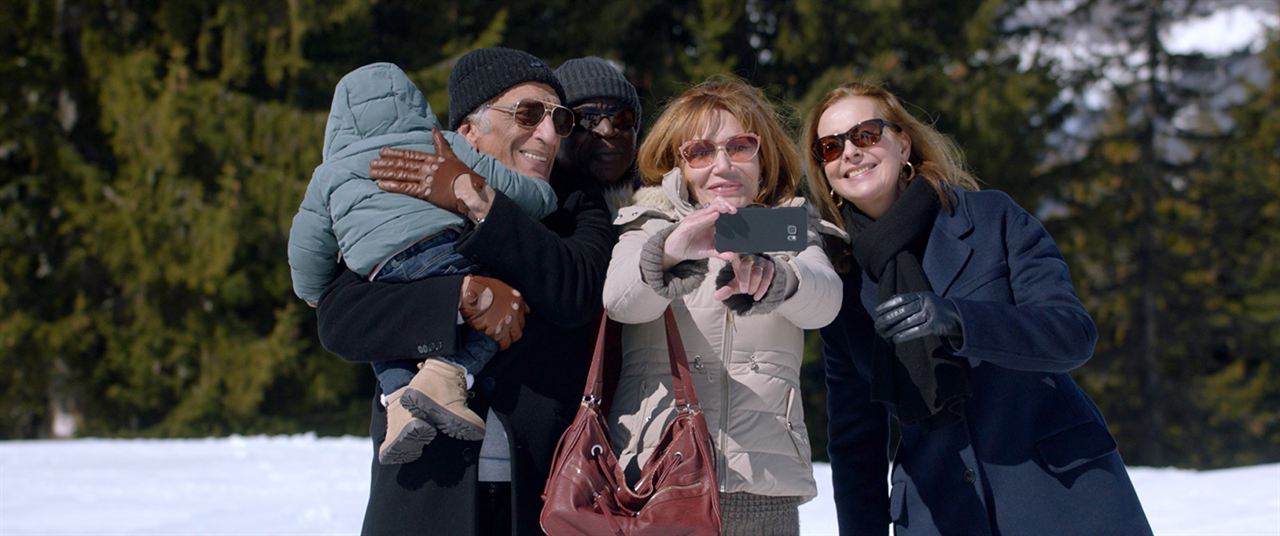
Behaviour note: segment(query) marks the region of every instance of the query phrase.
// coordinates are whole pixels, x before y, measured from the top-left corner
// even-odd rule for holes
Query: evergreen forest
[[[804,113],[827,89],[852,78],[881,82],[961,146],[983,187],[1004,190],[1044,221],[1068,260],[1076,288],[1101,333],[1093,359],[1073,374],[1103,411],[1128,464],[1208,468],[1280,461],[1280,22],[1276,3],[1245,0],[831,0],[533,1],[234,0],[100,1],[0,0],[0,237],[0,439],[67,437],[198,437],[234,434],[367,434],[372,373],[326,352],[317,342],[314,312],[293,295],[285,254],[290,223],[321,154],[322,134],[335,83],[349,70],[378,60],[403,66],[438,111],[447,111],[446,80],[455,59],[471,49],[498,45],[527,50],[553,65],[590,54],[614,61],[638,88],[649,124],[667,99],[711,75],[733,72],[781,103],[795,132]],[[1263,23],[1258,37],[1232,50],[1208,52],[1177,46],[1177,29],[1220,13],[1254,13]],[[816,459],[825,460],[825,407],[820,342],[812,332],[805,357],[806,408]]]

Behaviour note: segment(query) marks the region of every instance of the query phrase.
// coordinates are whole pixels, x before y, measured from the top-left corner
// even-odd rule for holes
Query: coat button
[[[972,468],[967,468],[964,472],[964,478],[967,483],[974,483],[976,479],[976,473]]]
[[[758,363],[752,362],[749,368],[754,372],[759,370],[759,366]]]

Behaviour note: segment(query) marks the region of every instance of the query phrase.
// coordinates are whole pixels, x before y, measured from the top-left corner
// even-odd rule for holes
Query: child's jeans
[[[440,275],[469,274],[479,272],[479,266],[456,251],[455,245],[460,233],[453,230],[445,230],[435,236],[413,245],[386,262],[373,280],[381,282],[403,283]],[[465,331],[465,342],[456,354],[440,357],[465,369],[468,374],[476,375],[499,349],[497,342],[483,333],[467,327]],[[392,360],[372,363],[383,393],[388,395],[407,385],[416,373],[418,360]]]

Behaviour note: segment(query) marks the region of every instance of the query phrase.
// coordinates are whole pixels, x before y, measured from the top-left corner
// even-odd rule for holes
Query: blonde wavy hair
[[[910,114],[893,94],[881,86],[863,82],[850,82],[831,90],[807,115],[803,129],[802,145],[805,149],[805,168],[810,200],[817,206],[823,218],[843,228],[844,224],[824,170],[823,163],[812,148],[818,137],[817,127],[822,114],[838,101],[851,97],[867,97],[875,100],[882,118],[895,123],[902,128],[901,134],[911,139],[911,152],[907,160],[914,166],[916,175],[930,182],[945,208],[950,206],[950,199],[944,194],[943,184],[968,190],[979,190],[978,180],[965,169],[963,153],[952,140]]]
[[[665,173],[681,164],[679,148],[684,142],[701,135],[716,113],[723,110],[738,120],[746,132],[755,133],[760,139],[759,157],[761,170],[760,190],[755,202],[773,207],[795,196],[800,183],[800,152],[783,126],[783,117],[762,91],[735,77],[720,75],[688,89],[669,103],[649,131],[638,152],[638,167],[642,182],[647,185],[659,185]]]

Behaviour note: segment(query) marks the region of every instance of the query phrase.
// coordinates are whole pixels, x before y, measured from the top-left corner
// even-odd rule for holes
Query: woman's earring
[[[844,203],[844,199],[840,196],[835,193],[833,187],[829,189],[829,193],[832,199],[833,203],[837,209],[842,208]]]
[[[908,183],[915,177],[916,173],[914,166],[908,160],[905,164],[909,170],[909,174],[904,178],[902,178],[902,174],[900,171],[900,179],[904,182]]]

